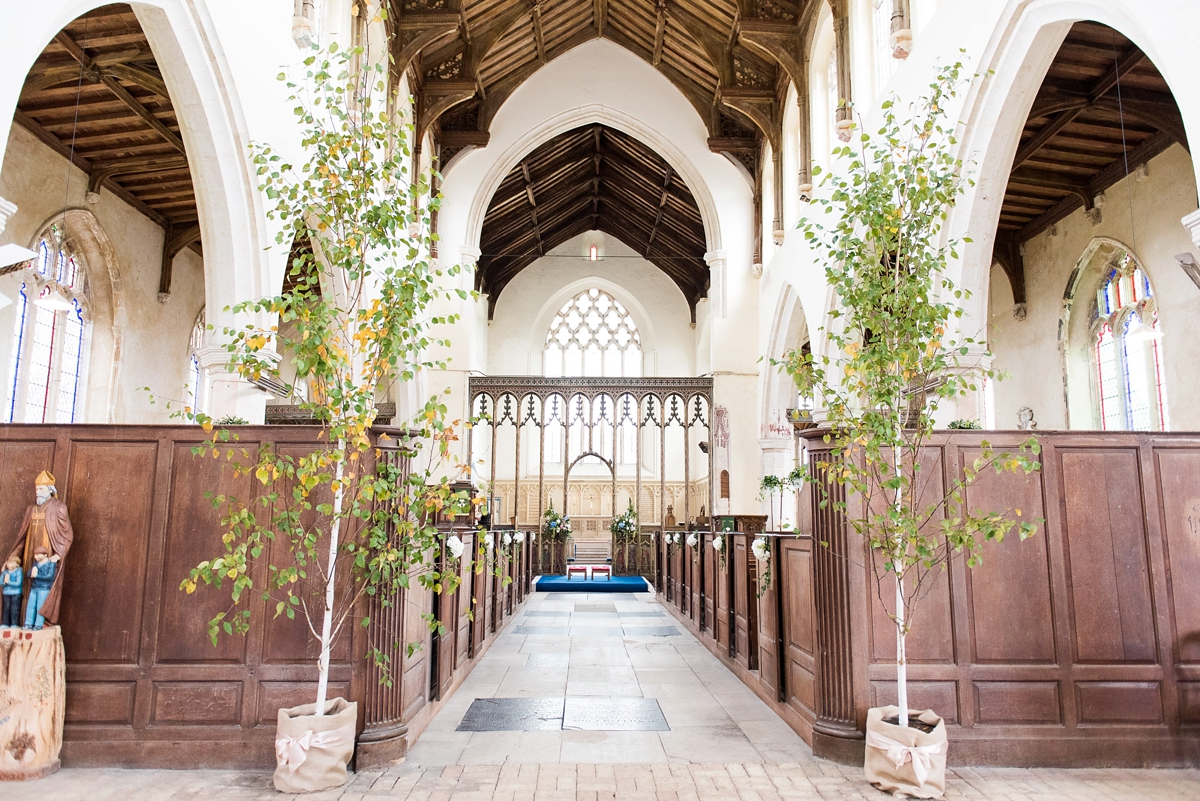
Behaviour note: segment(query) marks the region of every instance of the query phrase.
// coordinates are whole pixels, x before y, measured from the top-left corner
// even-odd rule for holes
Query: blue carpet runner
[[[564,576],[549,576],[543,575],[536,580],[535,591],[540,592],[616,593],[650,592],[650,586],[643,578],[634,576],[622,576],[609,579],[585,579],[573,578],[569,580]]]

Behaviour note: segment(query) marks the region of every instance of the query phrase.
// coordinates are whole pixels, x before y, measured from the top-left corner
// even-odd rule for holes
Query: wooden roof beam
[[[598,36],[602,38],[604,37],[608,13],[608,0],[593,0],[593,17]]]
[[[1086,105],[1073,104],[1061,112],[1044,126],[1024,145],[1020,148],[1014,160],[1010,173],[1014,171],[1031,158],[1055,136],[1086,110],[1094,105],[1118,83],[1120,76],[1125,75],[1145,59],[1145,54],[1135,46],[1130,48],[1114,65],[1089,88]]]
[[[521,165],[521,169],[525,184],[525,193],[530,206],[530,214],[533,225],[539,255],[545,255],[545,249],[541,233],[537,212],[537,204],[533,189],[533,184],[527,160],[522,160]]]
[[[662,192],[659,202],[659,206],[646,247],[646,252],[648,254],[656,239],[667,205],[673,174],[672,169],[668,166],[665,173]]]
[[[122,102],[144,121],[170,145],[181,153],[185,152],[184,143],[175,134],[136,99],[114,78],[94,66],[91,59],[81,47],[75,43],[65,31],[60,31],[54,39],[83,67],[86,76],[103,84]]]
[[[658,68],[662,58],[662,52],[664,44],[667,16],[666,18],[666,0],[655,0],[656,12],[655,33],[651,64],[656,68]]]
[[[541,14],[541,0],[534,0],[531,16],[535,42],[539,62],[544,65],[547,61],[546,49]]]

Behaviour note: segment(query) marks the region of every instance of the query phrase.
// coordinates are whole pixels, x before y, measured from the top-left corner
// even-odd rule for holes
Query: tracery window
[[[894,0],[872,0],[874,7],[874,19],[873,23],[875,43],[876,84],[878,90],[882,90],[895,72],[897,67],[897,61],[893,56],[893,46],[891,35],[892,17],[895,5]]]
[[[196,319],[192,332],[189,347],[189,356],[187,378],[187,405],[191,407],[196,411],[202,411],[204,406],[204,388],[203,371],[200,364],[199,352],[203,348],[206,327],[205,310],[202,308]]]
[[[641,377],[643,356],[639,332],[635,322],[626,308],[608,293],[596,287],[581,292],[562,306],[550,324],[543,351],[543,374],[548,377]],[[635,461],[637,429],[632,423],[621,422],[618,429],[616,463],[632,465]],[[546,431],[546,458],[548,462],[561,463],[563,427],[547,426]],[[598,418],[595,424],[595,435],[605,458],[611,458],[611,419]],[[582,426],[571,426],[572,453],[577,453],[582,444]]]
[[[595,288],[582,292],[563,305],[551,323],[546,337],[543,355],[543,372],[546,377],[590,376],[595,377],[640,377],[642,373],[642,353],[640,339],[636,325],[626,308],[605,291]]]
[[[17,298],[13,336],[13,346],[7,385],[7,396],[1,419],[5,422],[45,423],[71,423],[76,421],[82,408],[82,375],[87,352],[87,310],[85,293],[85,271],[78,255],[73,252],[60,225],[51,226],[36,247],[37,256],[29,267]]]
[[[1158,327],[1156,304],[1149,279],[1129,254],[1125,254],[1116,264],[1110,267],[1096,295],[1092,327],[1094,364],[1100,424],[1104,430],[1167,430],[1168,422],[1161,343],[1162,335]]]

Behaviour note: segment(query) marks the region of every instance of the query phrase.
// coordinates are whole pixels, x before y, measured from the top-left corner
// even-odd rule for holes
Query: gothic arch
[[[959,286],[973,293],[960,327],[971,330],[987,323],[989,285],[998,223],[1011,168],[1026,121],[1048,69],[1073,24],[1082,20],[1096,21],[1122,33],[1143,50],[1160,71],[1177,97],[1181,97],[1179,80],[1172,81],[1173,51],[1151,38],[1125,0],[1043,0],[1039,2],[1010,1],[999,16],[985,50],[974,71],[989,76],[974,83],[966,96],[962,115],[966,128],[960,152],[976,166],[976,185],[953,210],[945,226],[948,237],[958,239],[968,235],[975,240],[962,245],[961,273],[954,277]],[[1187,126],[1189,104],[1180,102]]]

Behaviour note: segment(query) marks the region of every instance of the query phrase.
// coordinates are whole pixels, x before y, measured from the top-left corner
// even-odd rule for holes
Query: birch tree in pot
[[[846,173],[823,178],[829,191],[814,205],[824,209],[827,224],[811,213],[799,225],[823,265],[836,302],[823,332],[827,346],[822,356],[797,350],[786,354],[781,363],[803,396],[813,396],[825,413],[832,459],[795,472],[795,478],[813,483],[821,508],[835,508],[869,548],[878,600],[895,626],[898,703],[868,711],[865,768],[868,780],[879,789],[916,797],[942,796],[947,746],[945,723],[934,711],[909,709],[906,640],[914,625],[916,608],[940,572],[953,564],[979,565],[985,542],[998,542],[1014,531],[1022,540],[1036,533],[1035,522],[1021,522],[1019,508],[1000,512],[971,509],[965,490],[989,473],[1029,474],[1039,468],[1037,439],[1022,443],[1016,453],[1000,452],[981,438],[977,457],[957,477],[942,484],[933,424],[938,408],[976,390],[982,377],[1000,378],[976,357],[983,345],[960,332],[968,292],[954,284],[948,273],[959,243],[945,240],[942,224],[969,181],[955,152],[955,127],[944,111],[962,85],[962,65],[941,68],[927,92],[899,119],[892,103],[885,103],[879,132],[860,135],[836,152]]]
[[[354,748],[357,704],[328,696],[333,645],[359,623],[370,633],[369,607],[387,607],[415,578],[435,591],[453,591],[459,580],[456,572],[438,573],[433,555],[442,544],[436,526],[438,511],[463,512],[471,500],[450,485],[467,474],[454,455],[460,424],[447,421],[447,407],[436,397],[426,402],[400,443],[372,439],[377,404],[396,382],[411,382],[423,368],[445,367],[424,355],[455,317],[432,314],[433,305],[449,297],[442,272],[431,258],[430,212],[437,206],[428,175],[411,175],[410,127],[392,110],[402,104],[388,103],[388,71],[360,47],[344,52],[334,45],[307,58],[304,79],[288,83],[302,132],[303,157],[293,164],[268,145],[252,144],[252,158],[268,204],[267,215],[282,226],[277,241],[286,248],[295,240],[312,242],[289,266],[289,279],[278,296],[242,303],[229,311],[248,325],[223,329],[231,368],[247,379],[283,384],[279,353],[310,390],[300,403],[324,428],[311,453],[237,447],[237,434],[199,418],[211,436],[195,453],[229,461],[231,470],[256,480],[252,497],[212,496],[222,515],[224,551],[194,567],[181,585],[189,595],[204,585],[228,590],[231,604],[208,622],[211,639],[247,633],[254,612],[290,619],[303,618],[318,649],[314,702],[278,711],[276,789],[288,792],[316,791],[344,784]],[[402,646],[389,642],[368,642],[367,649],[388,683]]]

